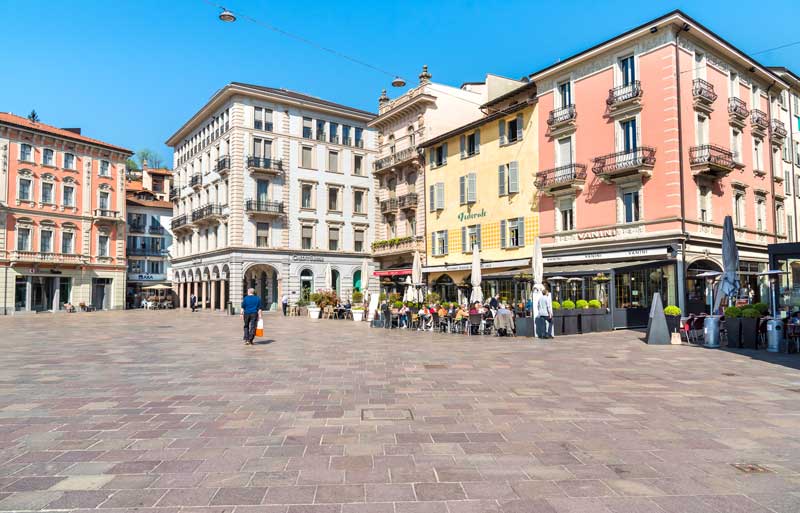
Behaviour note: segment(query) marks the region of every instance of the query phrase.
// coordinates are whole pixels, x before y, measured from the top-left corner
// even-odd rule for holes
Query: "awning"
[[[530,258],[524,258],[520,259],[499,261],[485,261],[481,263],[481,269],[493,269],[511,267],[522,267],[530,265]],[[422,271],[426,273],[441,272],[471,270],[472,264],[470,263],[466,263],[462,264],[457,264],[443,265],[423,267]]]
[[[568,265],[550,266],[545,263],[544,270],[544,275],[571,274],[586,274],[602,272],[607,272],[613,269],[620,269],[650,264],[663,264],[670,261],[665,260],[638,260],[634,261],[630,261],[607,263],[601,263],[579,264]]]
[[[382,277],[387,276],[403,276],[412,274],[412,269],[401,269],[381,270],[377,270],[373,272],[374,276]]]

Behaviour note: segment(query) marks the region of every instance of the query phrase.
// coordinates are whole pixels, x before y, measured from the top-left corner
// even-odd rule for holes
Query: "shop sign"
[[[543,263],[548,264],[552,264],[572,262],[595,261],[615,259],[636,258],[666,256],[669,252],[669,248],[636,248],[628,250],[608,252],[595,252],[561,256],[549,256],[543,258]]]
[[[588,232],[581,232],[577,233],[577,238],[580,240],[594,239],[603,238],[614,237],[618,234],[616,229],[606,229],[604,230],[600,230]]]
[[[468,213],[462,212],[458,214],[458,218],[460,222],[470,221],[471,220],[486,217],[487,215],[485,209],[481,209],[480,212]]]
[[[323,262],[325,258],[321,256],[305,255],[292,255],[292,261],[297,262]]]

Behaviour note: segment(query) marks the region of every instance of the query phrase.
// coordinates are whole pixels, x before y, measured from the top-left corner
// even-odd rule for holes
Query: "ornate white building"
[[[166,142],[174,149],[174,177],[176,186],[170,194],[174,207],[172,226],[175,235],[174,282],[183,306],[187,306],[189,294],[195,293],[203,307],[222,310],[229,300],[237,310],[245,288],[253,286],[268,308],[275,308],[285,292],[294,304],[303,294],[322,289],[335,289],[342,298],[362,287],[361,269],[373,239],[373,189],[371,171],[375,150],[374,132],[365,127],[374,114],[292,91],[232,82],[220,90]],[[325,283],[326,265],[331,264],[331,283]],[[376,279],[370,284],[377,290]]]

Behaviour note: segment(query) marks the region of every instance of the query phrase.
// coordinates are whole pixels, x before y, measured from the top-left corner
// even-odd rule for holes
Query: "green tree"
[[[163,162],[163,158],[159,154],[152,150],[145,148],[140,150],[136,153],[136,157],[140,165],[143,166],[146,160],[148,167],[155,168],[162,167]]]
[[[35,123],[40,121],[40,119],[35,109],[33,109],[30,113],[27,118],[31,121]]]
[[[138,171],[140,169],[138,164],[134,159],[130,158],[129,157],[126,161],[126,168],[129,170],[136,170]]]

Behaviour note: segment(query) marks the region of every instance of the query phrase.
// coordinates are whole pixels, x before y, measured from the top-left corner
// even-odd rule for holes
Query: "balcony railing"
[[[268,172],[272,174],[280,174],[283,170],[282,160],[268,157],[258,157],[252,156],[248,158],[247,165],[251,172],[256,171]]]
[[[642,90],[640,81],[636,80],[629,84],[616,87],[609,90],[609,94],[606,102],[608,106],[613,107],[641,97],[643,92]]]
[[[280,215],[284,214],[284,204],[281,202],[270,200],[258,200],[248,199],[245,203],[245,210],[250,213],[256,213]]]
[[[187,216],[188,215],[184,214],[176,217],[171,220],[171,227],[173,231],[187,225]]]
[[[161,248],[137,248],[128,246],[126,249],[126,254],[132,256],[165,256],[168,254],[168,250]]]
[[[690,148],[690,164],[697,174],[705,174],[720,177],[725,175],[733,170],[735,165],[733,152],[717,145],[709,144],[704,145],[694,146]]]
[[[192,187],[197,187],[202,186],[202,175],[198,173],[195,173],[190,177],[189,184]]]
[[[80,263],[81,259],[81,255],[72,253],[57,253],[49,252],[21,251],[17,250],[15,251],[11,251],[11,260],[23,262],[41,262],[64,263]]]
[[[362,139],[356,139],[355,142],[355,147],[360,148],[364,148],[364,140]]]
[[[585,164],[573,163],[542,171],[536,174],[535,185],[537,189],[547,192],[558,189],[581,185],[585,182],[587,172]]]
[[[565,107],[558,108],[550,111],[547,121],[547,124],[551,127],[555,127],[575,120],[577,115],[577,111],[574,104],[570,104]]]
[[[174,187],[171,187],[169,193],[169,200],[173,200],[179,197],[179,192],[178,188]]]
[[[710,83],[703,79],[698,78],[693,80],[693,86],[692,91],[694,99],[706,103],[712,103],[717,99],[718,95],[715,93],[713,84]]]
[[[140,224],[129,224],[128,227],[128,232],[133,233],[143,233],[146,231],[146,227],[144,225]]]
[[[735,97],[730,97],[728,103],[728,113],[732,116],[741,120],[746,119],[750,112],[747,107],[746,103],[742,100]]]
[[[319,131],[321,132],[317,132],[316,136],[316,140],[319,141],[325,142],[326,140],[326,134],[327,133]]]
[[[751,122],[753,129],[760,129],[764,131],[768,130],[769,124],[767,114],[762,111],[754,108],[751,112]]]
[[[199,222],[213,217],[222,215],[222,207],[219,205],[209,204],[198,208],[192,211],[191,218],[192,222]]]
[[[230,156],[223,156],[217,160],[214,171],[220,174],[227,173],[230,169]]]
[[[399,208],[404,209],[416,208],[418,204],[418,195],[415,193],[407,193],[406,195],[400,196],[398,200],[398,204]]]
[[[151,226],[147,229],[149,234],[158,235],[162,235],[166,232],[162,226]]]
[[[655,148],[642,146],[632,150],[622,151],[594,158],[592,170],[595,174],[607,177],[613,177],[613,176],[643,169],[652,169],[655,163]]]
[[[118,211],[114,210],[106,209],[94,209],[94,217],[112,219],[116,220],[120,219],[120,215]]]
[[[784,123],[780,120],[776,119],[772,119],[772,133],[773,137],[782,139],[786,137],[788,133]]]
[[[413,146],[404,149],[385,157],[381,158],[374,162],[374,168],[376,172],[386,169],[411,159],[417,155],[417,148]]]
[[[377,256],[381,256],[397,254],[412,253],[417,250],[424,251],[424,242],[422,237],[416,236],[410,236],[397,239],[382,240],[376,241],[372,243],[372,253]]]
[[[394,213],[398,211],[398,199],[390,199],[388,200],[384,200],[380,202],[380,209],[382,214]]]

